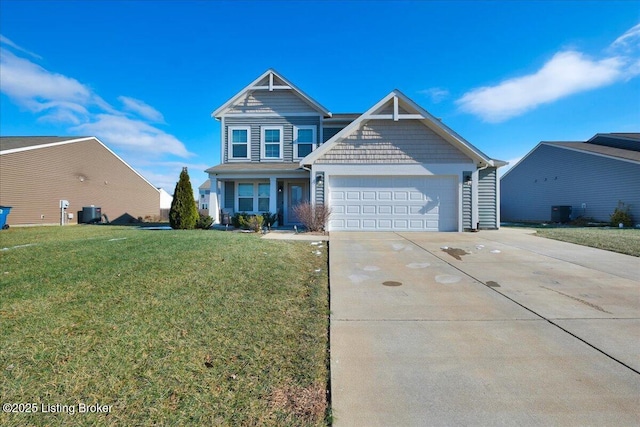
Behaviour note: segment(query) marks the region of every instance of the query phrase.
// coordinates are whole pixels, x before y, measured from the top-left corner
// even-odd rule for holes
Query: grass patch
[[[0,414],[0,425],[292,425],[327,425],[328,275],[326,245],[319,257],[307,242],[264,240],[255,235],[210,231],[146,231],[128,227],[94,226],[62,227],[15,228],[0,232],[0,261],[0,394],[2,403],[35,403],[40,411],[43,405],[68,405],[76,408],[76,414]],[[79,403],[111,405],[109,414],[77,414]]]
[[[640,230],[635,229],[595,228],[591,227],[579,228],[565,227],[567,228],[540,228],[536,229],[537,235],[543,237],[611,251],[634,256],[640,256]]]

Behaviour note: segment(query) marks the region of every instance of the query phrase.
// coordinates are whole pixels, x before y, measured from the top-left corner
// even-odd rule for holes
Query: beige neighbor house
[[[495,229],[500,225],[498,168],[506,163],[489,157],[398,90],[394,90],[362,114],[333,114],[273,69],[269,69],[213,112],[211,116],[221,122],[221,164],[208,169],[210,181],[210,212],[216,222],[220,222],[220,212],[277,213],[279,225],[291,226],[299,223],[293,208],[302,202],[329,206],[332,210],[328,231],[460,231],[480,228]]]
[[[105,215],[111,222],[128,222],[132,219],[158,216],[160,208],[160,191],[95,137],[0,137],[0,205],[13,207],[6,223],[10,225],[29,225],[76,224],[84,207],[101,207],[100,215]],[[60,210],[63,199],[69,202],[66,210]]]

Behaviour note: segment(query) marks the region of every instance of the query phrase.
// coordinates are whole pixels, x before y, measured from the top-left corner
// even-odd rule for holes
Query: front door
[[[298,217],[296,216],[293,208],[303,202],[307,200],[307,183],[287,183],[287,217],[285,221],[290,224],[299,224],[300,222]]]

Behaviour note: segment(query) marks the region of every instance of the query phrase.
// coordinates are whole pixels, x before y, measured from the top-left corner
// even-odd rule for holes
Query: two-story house
[[[276,71],[269,69],[213,112],[211,116],[221,122],[221,164],[207,170],[211,182],[210,213],[218,223],[221,212],[278,213],[280,225],[290,226],[298,223],[292,208],[302,201],[329,205],[332,211],[328,231],[351,230],[455,231],[480,228],[495,229],[500,226],[497,168],[507,163],[490,158],[399,91],[395,89],[363,114],[333,114]]]

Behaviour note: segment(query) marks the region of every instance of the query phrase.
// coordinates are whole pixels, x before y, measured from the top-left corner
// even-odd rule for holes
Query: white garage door
[[[458,231],[458,213],[457,178],[453,176],[362,177],[346,176],[331,176],[329,182],[329,198],[332,211],[329,227],[330,231],[370,230],[375,231]]]

